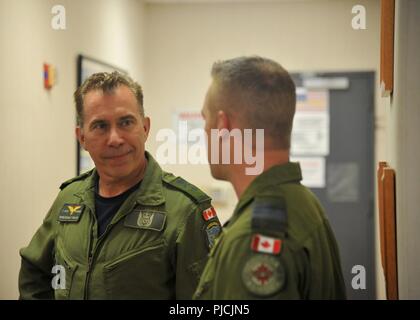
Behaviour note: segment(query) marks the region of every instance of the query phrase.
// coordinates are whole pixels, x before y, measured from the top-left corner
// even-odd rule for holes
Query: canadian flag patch
[[[267,253],[272,254],[279,254],[281,251],[282,244],[282,240],[281,239],[264,236],[259,234],[255,234],[252,239],[251,246],[252,251]]]
[[[203,211],[202,215],[205,221],[207,221],[215,217],[216,217],[216,213],[215,209],[212,206],[207,209]]]

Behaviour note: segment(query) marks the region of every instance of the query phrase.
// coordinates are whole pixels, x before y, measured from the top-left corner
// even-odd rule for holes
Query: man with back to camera
[[[76,135],[80,143],[90,154],[95,164],[94,169],[65,182],[60,186],[61,190],[43,222],[28,246],[20,251],[22,262],[19,278],[20,299],[191,299],[206,261],[209,250],[221,227],[209,197],[197,188],[181,178],[165,172],[144,148],[150,129],[150,119],[144,115],[142,90],[139,84],[118,72],[93,74],[75,92],[77,119]]]
[[[212,82],[207,92],[202,112],[208,139],[208,155],[212,176],[217,179],[230,181],[239,199],[233,214],[215,243],[195,294],[194,299],[345,299],[346,296],[337,243],[321,205],[312,192],[300,183],[302,177],[299,164],[289,161],[290,140],[296,101],[294,84],[288,72],[274,61],[259,57],[241,57],[214,63],[212,70]],[[212,162],[211,154],[215,153],[221,156],[221,146],[229,140],[234,142],[230,133],[235,129],[252,129],[254,134],[259,129],[265,129],[261,151],[257,146],[259,141],[253,140],[252,151],[263,158],[264,165],[260,176],[246,174],[246,164],[221,164]],[[219,134],[212,135],[211,130],[218,130]],[[231,155],[238,150],[231,148]],[[211,139],[218,139],[217,143]]]

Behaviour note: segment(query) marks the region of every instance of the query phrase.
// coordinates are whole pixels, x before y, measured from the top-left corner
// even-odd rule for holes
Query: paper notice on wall
[[[205,123],[200,111],[192,110],[179,110],[173,113],[173,129],[177,134],[177,138],[178,144],[185,145],[194,144],[198,142],[204,145],[204,127]]]
[[[325,188],[326,184],[325,161],[325,157],[291,157],[291,161],[295,162],[299,162],[301,168],[303,180],[302,179],[302,184],[310,188]]]
[[[329,92],[326,90],[307,90],[303,88],[297,88],[296,93],[297,98],[296,111],[294,119],[291,143],[291,155],[310,155],[325,156],[329,154]]]

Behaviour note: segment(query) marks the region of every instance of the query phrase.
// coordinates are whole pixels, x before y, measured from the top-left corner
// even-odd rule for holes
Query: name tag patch
[[[61,210],[58,219],[58,221],[63,222],[77,222],[79,221],[85,205],[79,204],[65,204]]]

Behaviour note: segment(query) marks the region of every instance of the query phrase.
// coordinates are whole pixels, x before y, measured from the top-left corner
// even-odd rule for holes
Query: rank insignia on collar
[[[210,207],[202,212],[203,219],[206,221],[207,221],[216,217],[216,212],[212,205],[211,207]]]
[[[283,288],[286,281],[286,272],[279,258],[274,256],[261,254],[254,255],[246,262],[242,271],[242,278],[244,285],[249,292],[257,296],[264,297],[268,297],[278,292]]]
[[[276,255],[280,253],[282,248],[282,241],[281,239],[265,236],[258,234],[254,234],[251,241],[251,249],[256,252],[267,253]]]
[[[84,205],[80,204],[65,204],[61,210],[58,219],[58,221],[63,222],[77,222],[79,221],[84,208]]]

